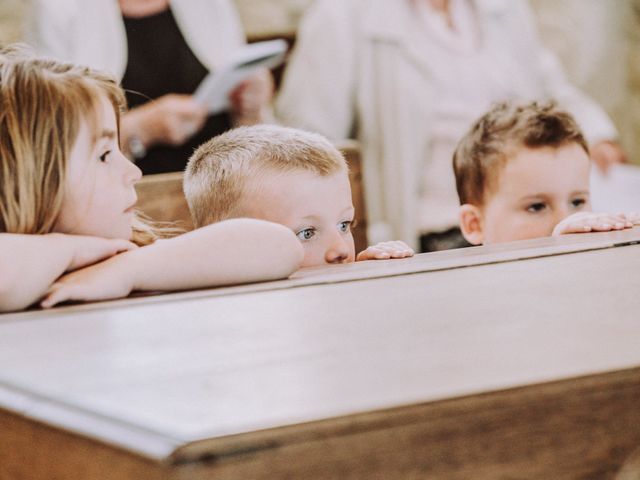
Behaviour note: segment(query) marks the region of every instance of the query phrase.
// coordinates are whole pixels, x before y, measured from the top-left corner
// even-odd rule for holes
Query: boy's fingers
[[[396,250],[390,253],[393,258],[404,258],[412,256],[414,252],[411,250],[401,249],[403,250]]]
[[[386,251],[377,247],[369,247],[358,255],[365,259],[385,259],[390,257],[390,254]]]

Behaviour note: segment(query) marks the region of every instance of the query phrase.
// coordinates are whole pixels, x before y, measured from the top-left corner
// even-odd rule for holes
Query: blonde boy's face
[[[556,224],[571,214],[581,211],[590,211],[589,185],[590,161],[585,151],[578,144],[572,143],[558,148],[546,147],[533,149],[523,148],[512,158],[508,160],[499,175],[496,192],[490,194],[484,206],[480,210],[481,236],[480,241],[473,242],[488,244],[549,236]]]
[[[328,176],[322,176],[310,171],[301,170],[283,173],[276,172],[264,174],[247,186],[240,211],[242,215],[283,224],[291,229],[297,236],[303,245],[305,256],[302,266],[307,267],[328,264],[353,262],[355,258],[355,250],[351,227],[354,217],[350,185],[347,172],[343,170]]]

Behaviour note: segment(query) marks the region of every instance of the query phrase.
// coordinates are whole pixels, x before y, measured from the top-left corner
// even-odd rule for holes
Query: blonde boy
[[[453,163],[460,202],[460,225],[463,235],[470,243],[478,245],[578,232],[617,230],[632,227],[631,216],[591,213],[589,190],[590,159],[588,146],[579,127],[571,115],[551,103],[542,104],[534,103],[516,105],[504,103],[497,105],[477,121],[459,143],[453,157]]]
[[[353,262],[356,258],[352,233],[354,214],[347,166],[343,156],[329,141],[320,135],[295,129],[271,125],[238,128],[215,137],[198,148],[189,161],[185,174],[184,189],[195,226],[199,227],[230,218],[243,217],[265,219],[288,226],[302,243],[305,253],[303,266]],[[399,258],[413,255],[413,251],[402,242],[386,242],[359,253],[357,260]]]

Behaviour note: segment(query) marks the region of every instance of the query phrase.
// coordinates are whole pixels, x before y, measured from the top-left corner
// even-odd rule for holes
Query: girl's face
[[[53,231],[64,233],[114,238],[130,239],[132,235],[132,223],[134,216],[134,206],[137,199],[134,185],[141,177],[141,171],[121,153],[118,143],[116,118],[113,106],[104,96],[99,103],[97,140],[94,144],[88,120],[81,121],[79,133],[69,157],[61,211]]]

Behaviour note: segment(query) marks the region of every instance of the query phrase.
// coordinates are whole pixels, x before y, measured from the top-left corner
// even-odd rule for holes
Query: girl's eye
[[[585,205],[586,203],[586,199],[582,198],[576,198],[578,199],[573,199],[571,202],[572,206],[576,208],[579,208]]]
[[[542,211],[546,208],[546,204],[542,202],[537,202],[530,205],[526,208],[527,211],[533,213],[537,213]]]
[[[343,221],[338,224],[339,228],[340,231],[344,233],[348,233],[350,230],[352,223],[352,221]]]
[[[308,228],[300,231],[296,233],[296,236],[302,241],[310,240],[315,234],[315,229],[313,228]]]
[[[99,158],[101,162],[106,162],[108,155],[112,152],[109,150],[103,153],[103,154],[99,156]]]

